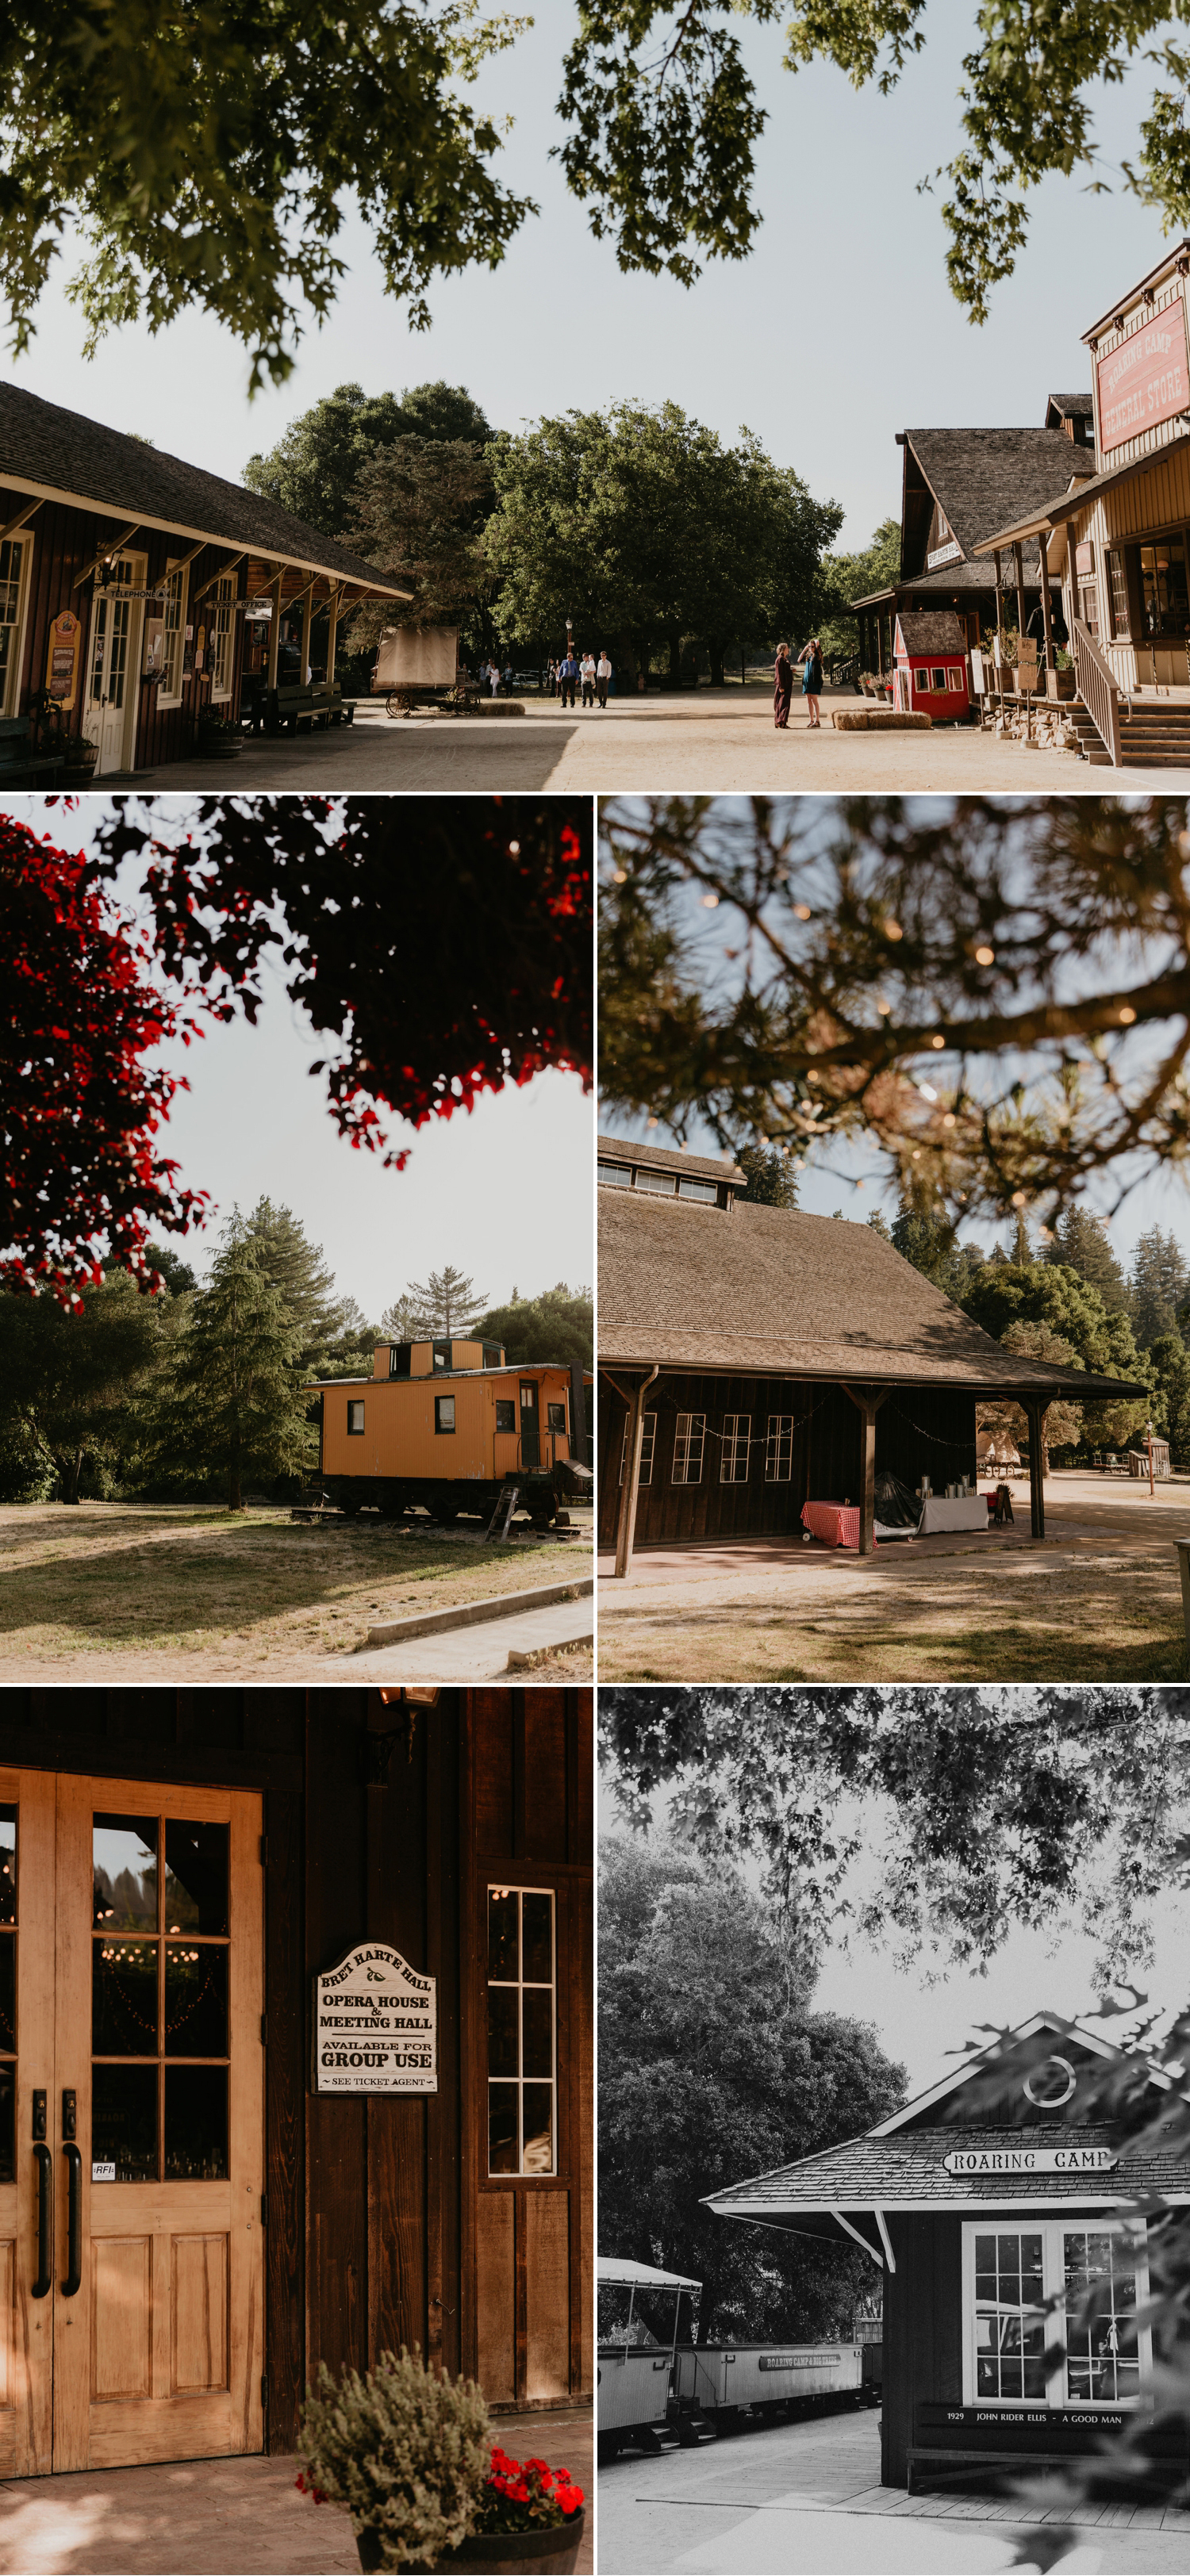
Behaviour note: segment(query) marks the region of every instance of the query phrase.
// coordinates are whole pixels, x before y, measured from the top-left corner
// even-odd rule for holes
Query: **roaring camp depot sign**
[[[1006,2176],[1042,2173],[1080,2174],[1106,2171],[1118,2165],[1118,2156],[1107,2148],[1067,2146],[1054,2148],[1022,2148],[958,2150],[947,2154],[943,2160],[946,2171],[952,2175],[971,2176]]]
[[[315,1977],[313,2015],[313,2088],[317,2092],[347,2093],[426,2094],[437,2091],[436,2044],[436,1980],[414,1972],[396,1949],[382,1943],[364,1943],[352,1948],[336,1966]]]

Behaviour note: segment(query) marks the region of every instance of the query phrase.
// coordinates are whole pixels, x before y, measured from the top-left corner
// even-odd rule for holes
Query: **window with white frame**
[[[639,1484],[643,1486],[651,1484],[652,1477],[657,1416],[651,1412],[644,1415]],[[625,1422],[621,1455],[619,1481],[623,1485],[627,1471],[630,1416]]]
[[[15,713],[19,696],[27,543],[18,537],[0,544],[0,714],[6,716]]]
[[[1019,2227],[966,2223],[963,2230],[965,2405],[1126,2406],[1137,2403],[1151,2364],[1148,2330],[1138,2330],[1136,2312],[1149,2293],[1144,2237],[1121,2223],[1045,2219]]]
[[[212,701],[226,700],[231,694],[234,653],[234,576],[229,573],[220,576],[215,586],[212,602],[210,660]]]
[[[725,1483],[747,1482],[750,1442],[750,1415],[726,1414],[724,1418],[721,1446],[721,1481]]]
[[[558,2171],[556,2100],[556,1965],[555,1900],[552,1891],[492,1885],[488,1886],[488,2146],[487,2171],[493,2175],[548,2175]]]
[[[188,585],[188,571],[185,567],[168,565],[162,604],[163,624],[161,678],[158,689],[158,706],[180,703],[182,689],[186,600]]]
[[[792,1473],[793,1416],[768,1416],[765,1477],[767,1482],[791,1481]]]
[[[675,1484],[698,1484],[701,1480],[705,1439],[706,1416],[701,1413],[678,1413],[676,1420],[676,1432],[671,1481]]]

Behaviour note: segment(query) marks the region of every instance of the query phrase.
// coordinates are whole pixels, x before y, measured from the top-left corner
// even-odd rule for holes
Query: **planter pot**
[[[585,2527],[585,2512],[580,2512],[563,2525],[501,2534],[474,2535],[443,2555],[437,2562],[438,2571],[470,2571],[470,2576],[565,2576],[576,2567]],[[361,2570],[374,2571],[383,2567],[378,2533],[369,2528],[355,2535]],[[418,2576],[419,2563],[408,2576]]]
[[[93,777],[97,763],[97,752],[83,758],[72,757],[68,754],[66,758],[66,777],[88,781]]]
[[[1076,674],[1073,668],[1047,671],[1046,686],[1047,694],[1059,700],[1073,701],[1076,693]]]
[[[239,756],[240,742],[237,734],[205,734],[200,731],[197,740],[197,747],[200,757],[214,759],[233,759]]]

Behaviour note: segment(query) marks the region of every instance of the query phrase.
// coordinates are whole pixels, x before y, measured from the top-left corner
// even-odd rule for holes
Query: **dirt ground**
[[[1015,1524],[1008,1530],[881,1545],[870,1560],[814,1542],[760,1541],[638,1553],[626,1580],[615,1581],[610,1557],[598,1563],[598,1673],[601,1681],[1171,1682],[1188,1678],[1188,1662],[1175,1538],[1190,1537],[1190,1482],[1159,1484],[1151,1500],[1145,1483],[1070,1472],[1046,1481],[1046,1541],[1031,1540],[1027,1484],[1014,1487]]]
[[[293,1523],[281,1507],[232,1514],[204,1507],[87,1503],[72,1508],[54,1504],[0,1507],[0,1681],[29,1684],[209,1683],[354,1682],[353,1661],[376,1619],[429,1610],[590,1573],[592,1557],[586,1533],[572,1540],[528,1538],[490,1547],[463,1533],[418,1534],[417,1525],[367,1518],[310,1526]]]
[[[673,791],[829,790],[836,792],[1100,792],[1105,774],[1072,755],[1024,747],[966,727],[896,733],[836,733],[829,722],[832,705],[858,705],[854,692],[824,693],[822,729],[812,734],[796,694],[788,731],[774,731],[770,689],[753,683],[674,696],[610,700],[607,710],[571,711],[551,700],[526,698],[524,717],[386,718],[380,705],[361,704],[354,726],[283,740],[247,739],[235,769],[217,782],[247,793],[284,788],[352,791]],[[211,764],[196,758],[137,773],[136,786],[177,790],[212,787]],[[1190,770],[1128,770],[1128,792],[1190,790]]]

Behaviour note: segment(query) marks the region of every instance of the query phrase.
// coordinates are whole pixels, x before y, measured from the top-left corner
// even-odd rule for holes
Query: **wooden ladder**
[[[513,1514],[520,1496],[520,1487],[515,1483],[505,1483],[501,1490],[490,1522],[484,1534],[485,1543],[496,1539],[504,1540],[508,1538]],[[504,1514],[503,1527],[497,1528],[502,1510]]]

